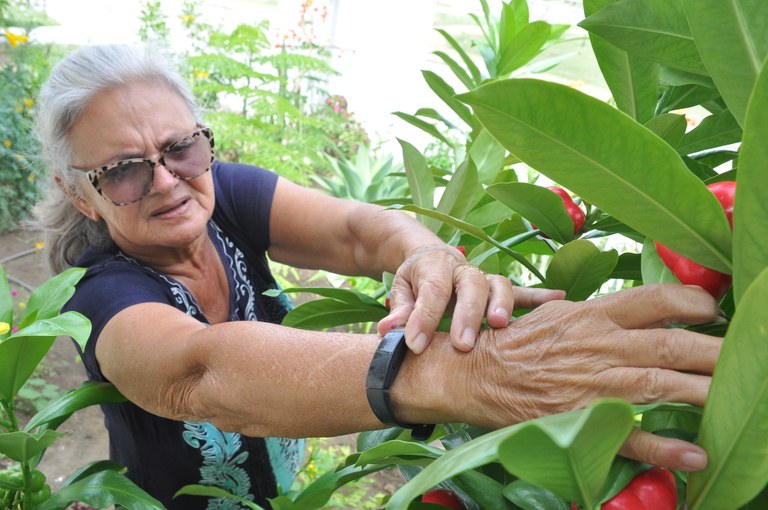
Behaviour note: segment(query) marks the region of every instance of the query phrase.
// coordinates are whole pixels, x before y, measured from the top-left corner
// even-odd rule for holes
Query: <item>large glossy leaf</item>
[[[528,220],[552,239],[564,244],[573,239],[574,233],[574,224],[566,211],[561,197],[549,190],[543,187],[521,182],[495,184],[486,188],[486,192],[502,203]]]
[[[45,425],[50,429],[56,429],[59,424],[66,420],[76,411],[92,405],[125,401],[125,399],[111,383],[90,381],[85,381],[76,388],[70,389],[52,401],[31,418],[23,429],[31,432],[34,428]]]
[[[632,117],[640,123],[644,123],[653,117],[658,95],[659,65],[646,59],[632,55],[609,42],[590,32],[589,36],[594,53],[603,76],[610,90],[618,108]],[[615,2],[617,0],[584,0],[584,8],[585,16],[589,17],[602,8]]]
[[[743,126],[750,96],[763,63],[768,55],[768,3],[764,0],[683,0],[688,23],[696,45],[707,69],[726,103],[737,121]]]
[[[617,110],[602,102],[563,85],[533,79],[518,79],[488,84],[459,97],[474,107],[475,113],[487,130],[514,155],[542,173],[636,230],[699,263],[725,273],[731,273],[731,232],[718,201],[687,168],[675,150],[648,130]]]
[[[546,277],[546,288],[566,290],[566,299],[573,301],[585,300],[597,290],[608,280],[618,261],[618,254],[615,250],[601,251],[591,242],[584,240],[575,240],[561,247],[557,252],[548,266]]]
[[[592,508],[598,500],[616,454],[633,427],[634,421],[632,408],[628,403],[616,401],[605,401],[576,416],[558,415],[559,419],[548,420],[539,427],[528,427],[506,439],[499,447],[500,461],[507,470],[518,477],[548,490],[569,501],[578,502]]]
[[[19,324],[19,328],[24,328],[37,319],[49,319],[57,315],[63,306],[75,292],[75,284],[85,275],[85,268],[70,268],[41,284],[32,294],[29,299],[23,316]]]
[[[466,158],[455,170],[443,192],[437,207],[437,211],[455,217],[464,218],[476,201],[476,196],[482,193],[482,189],[478,181],[478,173],[474,161],[470,158]],[[441,239],[448,240],[456,233],[456,227],[444,223],[437,230],[438,235]]]
[[[563,500],[549,491],[543,489],[523,480],[516,480],[505,487],[504,492],[505,496],[523,510],[568,510],[572,507]]]
[[[706,117],[695,129],[686,134],[676,148],[679,153],[685,155],[709,149],[717,148],[722,146],[736,143],[740,141],[742,137],[742,130],[730,111],[727,110],[720,113]]]
[[[643,125],[650,130],[660,138],[673,147],[677,147],[685,135],[687,124],[685,117],[682,115],[668,113],[655,116]]]
[[[552,29],[549,23],[542,21],[536,21],[523,26],[514,36],[507,46],[501,49],[501,52],[497,66],[497,72],[498,76],[504,76],[521,67],[527,63],[540,53],[543,46],[549,40]]]
[[[164,506],[154,498],[150,496],[123,475],[111,470],[105,470],[79,480],[57,491],[48,499],[35,507],[35,510],[60,510],[67,507],[72,502],[81,502],[97,508],[108,508],[114,505],[130,510],[165,510]]]
[[[484,184],[489,184],[493,182],[503,167],[506,151],[485,129],[481,129],[473,141],[469,149],[469,155],[476,167],[479,181]]]
[[[424,70],[422,74],[429,87],[449,108],[455,112],[457,116],[469,125],[471,123],[472,115],[471,111],[465,105],[454,98],[456,91],[446,81],[434,72]]]
[[[39,320],[0,342],[0,399],[10,401],[24,384],[50,349],[57,336],[64,335],[71,336],[83,346],[90,333],[91,325],[87,318],[76,312],[67,312],[46,320]]]
[[[386,508],[393,509],[407,508],[408,503],[433,486],[462,472],[499,460],[511,473],[529,482],[549,490],[571,501],[594,503],[608,475],[613,458],[633,426],[633,412],[630,404],[615,400],[602,400],[592,404],[587,409],[540,418],[491,432],[446,453],[427,467],[393,495]]]
[[[606,6],[579,23],[582,28],[603,38],[632,54],[670,67],[697,74],[706,75],[707,70],[702,62],[695,44],[680,0],[620,0]]]
[[[736,199],[734,210],[734,291],[737,304],[750,284],[768,264],[768,122],[768,65],[765,65],[756,84],[747,115],[743,141],[740,151]]]
[[[39,453],[43,451],[56,441],[62,434],[49,430],[36,434],[32,434],[28,432],[19,431],[4,433],[0,433],[0,454],[19,462],[26,462]]]
[[[432,175],[428,168],[426,160],[422,154],[411,144],[402,140],[398,140],[402,148],[404,164],[407,178],[414,205],[427,209],[432,209],[434,206],[434,199],[435,187]],[[438,227],[434,220],[422,219],[424,223],[434,231]]]
[[[699,441],[708,454],[709,462],[705,470],[691,474],[688,479],[688,508],[695,510],[718,508],[735,509],[751,500],[765,485],[768,478],[768,445],[765,440],[768,434],[768,316],[765,312],[765,305],[768,301],[768,269],[764,269],[745,292],[727,332],[714,373],[703,415]]]
[[[334,299],[324,298],[310,301],[300,304],[287,313],[283,321],[283,325],[305,329],[322,329],[351,324],[369,322],[376,322],[387,316],[387,310],[379,304],[377,306],[347,303]]]
[[[641,256],[641,269],[643,284],[672,283],[680,283],[668,267],[663,262],[658,255],[654,242],[648,239],[643,244],[643,248]]]

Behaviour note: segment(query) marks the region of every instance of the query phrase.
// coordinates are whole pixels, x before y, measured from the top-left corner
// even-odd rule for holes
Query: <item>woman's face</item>
[[[71,129],[69,137],[73,150],[70,166],[81,169],[91,169],[126,159],[155,157],[169,144],[185,137],[197,129],[195,118],[183,99],[166,86],[147,82],[136,82],[100,93],[89,103]],[[150,190],[143,199],[127,205],[117,206],[100,195],[83,173],[81,180],[83,199],[73,199],[77,208],[93,220],[104,219],[113,239],[122,250],[141,259],[161,256],[169,251],[184,250],[207,234],[206,226],[214,207],[214,190],[210,171],[192,180],[178,180],[162,165],[156,165]]]

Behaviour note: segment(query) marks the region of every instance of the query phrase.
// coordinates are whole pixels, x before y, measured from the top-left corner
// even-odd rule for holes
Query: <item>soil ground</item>
[[[108,458],[108,440],[102,413],[98,407],[90,407],[77,412],[57,430],[64,435],[47,450],[39,469],[44,472],[54,490],[75,470],[87,463]],[[42,255],[35,250],[35,244],[42,239],[34,232],[20,230],[0,235],[0,263],[11,281],[11,288],[17,291],[15,316],[20,312],[18,303],[23,303],[30,294],[26,287],[36,288],[50,276],[45,267]],[[39,377],[54,385],[61,391],[77,386],[87,378],[74,344],[70,339],[61,337],[57,340],[33,377]],[[373,475],[371,483],[366,483],[365,488],[372,500],[376,494],[392,495],[403,482],[402,476],[393,469]],[[322,447],[349,447],[355,452],[355,434],[322,440]],[[4,460],[0,458],[0,468]],[[17,258],[12,257],[27,253]]]

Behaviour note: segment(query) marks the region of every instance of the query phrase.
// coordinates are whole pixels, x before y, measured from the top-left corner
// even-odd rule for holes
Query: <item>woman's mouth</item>
[[[164,206],[152,213],[152,217],[167,219],[182,215],[187,212],[190,206],[191,202],[189,198],[184,199],[165,206]]]

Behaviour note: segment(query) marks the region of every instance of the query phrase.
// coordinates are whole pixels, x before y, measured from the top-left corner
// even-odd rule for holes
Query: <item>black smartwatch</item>
[[[397,421],[392,410],[389,390],[397,375],[407,350],[404,331],[401,327],[390,331],[383,337],[372,359],[366,379],[366,391],[369,404],[376,417],[383,423],[388,425],[411,429],[411,436],[417,440],[426,440],[432,433],[434,429],[434,424],[404,424]]]

